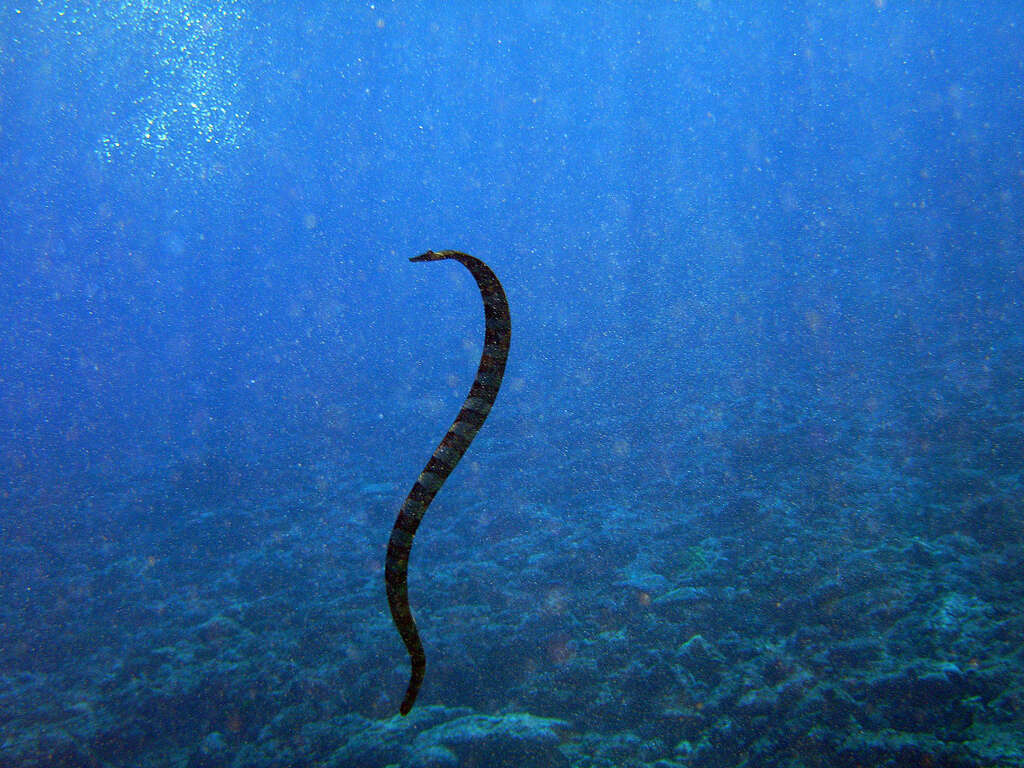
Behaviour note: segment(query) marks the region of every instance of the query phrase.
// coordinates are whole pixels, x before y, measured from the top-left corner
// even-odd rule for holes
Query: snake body
[[[409,260],[419,262],[452,259],[464,265],[476,280],[483,300],[486,327],[483,351],[475,380],[458,415],[409,492],[399,512],[390,537],[386,559],[385,577],[388,600],[393,621],[410,655],[411,673],[406,693],[400,707],[400,713],[405,716],[412,708],[425,675],[426,659],[416,624],[409,606],[407,579],[408,561],[415,533],[431,501],[462,457],[490,412],[502,381],[510,344],[510,316],[505,293],[498,279],[485,263],[467,254],[450,250],[427,252]]]

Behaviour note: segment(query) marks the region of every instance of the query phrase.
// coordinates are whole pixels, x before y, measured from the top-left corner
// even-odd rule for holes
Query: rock
[[[936,664],[920,663],[905,668],[894,674],[879,677],[869,683],[868,689],[871,699],[879,709],[885,711],[887,724],[901,731],[938,734],[951,739],[966,732],[973,723],[973,711],[967,703],[975,691],[966,677],[956,665],[946,663]]]
[[[680,622],[691,620],[695,612],[711,602],[711,595],[704,587],[683,586],[661,595],[655,598],[652,603],[652,608],[660,617],[669,621]]]
[[[187,768],[226,768],[231,764],[232,756],[227,743],[221,733],[214,731],[207,734],[189,760]]]
[[[454,762],[444,753],[444,745],[438,742],[420,743],[423,735],[464,719],[470,710],[464,708],[450,709],[440,706],[416,706],[407,717],[395,716],[382,720],[370,720],[357,715],[347,715],[332,721],[332,725],[343,744],[332,752],[324,764],[325,768],[348,768],[353,765],[362,768],[384,768],[391,765],[414,766],[418,768],[454,768],[462,763]]]
[[[776,691],[765,687],[761,687],[744,693],[735,705],[736,711],[748,717],[773,715],[779,704],[779,697]]]
[[[677,661],[696,678],[705,682],[711,682],[717,679],[718,674],[726,658],[704,639],[702,635],[696,634],[680,646],[677,653]]]
[[[409,763],[418,766],[491,766],[495,768],[556,768],[569,765],[569,761],[558,748],[561,738],[556,731],[569,727],[566,721],[537,717],[527,714],[510,714],[498,716],[470,715],[436,726],[420,734],[413,743]],[[436,762],[443,759],[445,751],[457,757],[457,762]]]
[[[866,731],[854,732],[846,738],[839,750],[839,756],[843,765],[902,766],[931,765],[964,768],[969,764],[958,759],[955,747],[948,746],[929,734],[910,734],[887,729],[876,732]]]
[[[419,750],[415,750],[404,764],[411,768],[458,768],[460,764],[458,756],[448,748],[436,745],[431,745]]]

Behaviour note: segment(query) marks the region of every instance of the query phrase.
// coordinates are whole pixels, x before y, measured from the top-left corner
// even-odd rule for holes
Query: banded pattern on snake
[[[405,716],[412,708],[425,675],[426,658],[415,621],[409,606],[407,579],[408,561],[415,533],[431,501],[464,454],[491,410],[503,377],[510,344],[510,316],[505,293],[498,279],[485,263],[467,254],[451,250],[429,251],[409,260],[415,262],[453,259],[464,265],[476,280],[483,300],[486,330],[483,351],[475,380],[458,415],[411,489],[400,510],[389,540],[386,559],[385,577],[388,600],[393,621],[407,649],[411,663],[410,681],[399,711]]]

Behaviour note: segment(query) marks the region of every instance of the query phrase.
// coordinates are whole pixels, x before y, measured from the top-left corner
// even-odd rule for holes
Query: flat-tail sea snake
[[[400,509],[389,540],[386,559],[385,577],[388,600],[393,621],[407,649],[411,663],[410,680],[399,711],[404,716],[411,710],[425,675],[426,659],[415,621],[410,610],[407,581],[408,561],[415,533],[431,501],[461,459],[491,410],[503,377],[510,344],[510,318],[508,304],[501,284],[488,266],[478,259],[457,250],[430,251],[409,260],[415,262],[455,259],[466,267],[477,282],[483,301],[486,325],[484,345],[476,378],[458,415],[416,481]]]

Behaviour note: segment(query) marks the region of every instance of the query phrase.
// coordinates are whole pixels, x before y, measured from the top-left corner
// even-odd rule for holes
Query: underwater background
[[[1024,757],[1024,29],[1016,3],[876,0],[525,3],[200,0],[0,0],[0,766],[230,766],[431,767],[1022,766]],[[488,421],[425,517],[409,562],[410,597],[427,653],[426,682],[410,715],[397,716],[410,666],[385,600],[384,553],[396,512],[472,384],[484,335],[479,294],[459,264],[409,264],[408,256],[450,247],[484,259],[503,282],[512,310],[512,348],[504,384]]]

